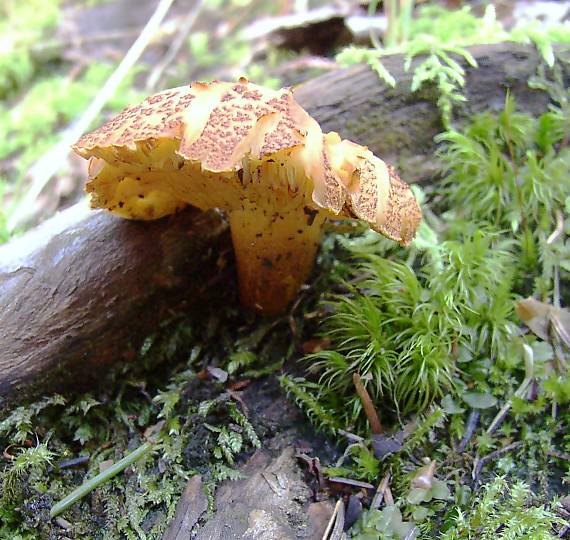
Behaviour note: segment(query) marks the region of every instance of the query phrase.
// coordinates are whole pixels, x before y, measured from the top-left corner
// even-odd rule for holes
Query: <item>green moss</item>
[[[426,92],[437,104],[441,114],[442,124],[447,128],[451,126],[455,109],[466,100],[463,91],[465,84],[465,64],[470,68],[477,68],[477,63],[466,47],[479,44],[489,44],[510,41],[534,44],[549,67],[555,64],[554,44],[570,44],[570,32],[565,24],[551,28],[535,23],[518,26],[508,33],[497,19],[494,6],[488,5],[482,18],[474,15],[468,5],[458,10],[449,10],[439,6],[424,6],[417,11],[416,17],[407,23],[409,30],[398,44],[392,43],[388,35],[384,45],[377,43],[374,49],[350,45],[338,53],[336,59],[343,67],[365,62],[388,87],[395,87],[397,82],[382,63],[383,57],[397,53],[403,54],[406,58],[405,69],[409,71],[413,67],[411,90],[420,100]],[[396,18],[390,25],[398,26],[402,22]]]
[[[388,472],[396,506],[365,512],[355,531],[356,538],[403,537],[415,526],[426,537],[460,539],[473,537],[552,538],[562,527],[551,499],[565,490],[570,474],[565,454],[570,452],[569,421],[568,353],[560,343],[542,341],[521,327],[513,309],[517,298],[531,294],[551,302],[568,303],[570,262],[568,177],[569,95],[555,69],[551,77],[542,72],[531,84],[551,93],[553,106],[537,119],[517,112],[514,99],[508,98],[502,114],[477,116],[461,131],[449,130],[440,136],[443,184],[420,191],[425,220],[413,245],[406,251],[358,226],[325,238],[312,285],[291,317],[262,323],[239,316],[234,305],[214,306],[197,316],[164,322],[145,342],[136,361],[117,368],[93,394],[37,397],[3,412],[0,422],[0,444],[7,456],[0,473],[0,538],[52,537],[62,532],[48,519],[51,507],[69,492],[150,439],[154,451],[77,502],[64,514],[77,537],[160,538],[172,516],[188,476],[200,474],[211,491],[220,480],[239,478],[238,465],[262,443],[268,428],[252,409],[248,413],[207,367],[223,368],[234,382],[257,378],[280,383],[318,429],[328,434],[332,443],[344,445],[343,429],[360,437],[327,472],[376,483]],[[58,76],[40,80],[14,107],[0,109],[0,155],[20,158],[3,185],[12,185],[27,165],[49,144],[50,137],[81,111],[112,67],[91,67],[82,79],[72,83]],[[461,80],[449,48],[416,49],[435,54],[441,63],[418,72],[416,97],[436,101],[447,94],[447,105],[458,102]],[[360,373],[396,449],[384,456],[371,434],[351,378]],[[477,20],[465,9],[441,25],[443,41],[448,29],[473,36],[497,31],[493,19]],[[427,456],[438,464],[433,482],[419,495],[410,484]],[[405,131],[384,134],[391,146],[414,146],[414,118]],[[315,339],[323,348],[296,364],[301,345]],[[496,431],[486,432],[506,404],[506,420]],[[88,455],[86,468],[69,467],[65,460]],[[412,32],[423,33],[431,15],[426,10]],[[529,375],[532,393],[516,393]],[[129,96],[123,91],[111,107],[121,107]],[[345,125],[358,138],[359,122]],[[525,481],[537,495],[530,496],[521,482]],[[249,51],[236,48],[236,61]],[[215,61],[205,54],[202,68]],[[49,93],[48,108],[40,107]],[[22,131],[21,118],[30,127]]]
[[[520,500],[510,507],[507,484],[503,481],[505,507],[497,511],[500,516],[484,515],[480,529],[492,534],[494,520],[505,519],[513,538],[546,538],[559,527],[553,513],[540,508],[559,490],[560,464],[548,463],[547,448],[568,448],[568,438],[563,437],[568,425],[567,367],[568,349],[554,354],[552,344],[524,332],[514,312],[515,300],[530,294],[555,302],[561,300],[560,292],[568,289],[570,264],[569,227],[559,225],[557,236],[550,236],[558,223],[567,223],[570,165],[566,157],[570,123],[566,122],[568,91],[552,80],[541,79],[543,88],[549,88],[554,101],[549,111],[537,118],[517,112],[513,98],[508,96],[503,113],[477,116],[461,131],[449,131],[440,136],[440,161],[445,164],[443,187],[435,186],[420,194],[425,220],[410,250],[404,250],[371,233],[353,232],[337,235],[331,251],[337,259],[337,273],[331,287],[337,294],[324,295],[321,309],[326,315],[317,336],[327,346],[307,357],[307,378],[285,379],[285,385],[317,427],[339,433],[339,428],[364,437],[330,473],[361,479],[378,478],[391,471],[391,486],[404,520],[413,521],[426,537],[432,537],[451,516],[453,504],[442,499],[410,499],[410,465],[426,455],[439,464],[438,477],[454,478],[446,487],[464,512],[467,493],[498,473],[532,483],[540,501]],[[366,415],[353,385],[353,373],[359,373],[388,431],[410,433],[400,449],[386,458],[380,453],[363,467],[362,453],[379,452],[375,438],[370,436]],[[452,451],[466,435],[464,451],[477,460],[499,455],[474,471],[475,483],[461,466],[462,455]],[[361,539],[383,523],[383,515],[372,512],[360,526]],[[503,431],[486,431],[501,414],[508,418]],[[457,528],[450,538],[468,538],[469,526]],[[531,397],[519,390],[530,377],[535,394]],[[466,433],[474,412],[480,419],[473,432]],[[524,518],[524,508],[536,517],[536,527]],[[410,419],[410,414],[427,410],[426,415]],[[511,452],[500,453],[516,441]]]
[[[466,512],[458,508],[450,511],[449,522],[450,526],[441,537],[442,540],[468,540],[472,538],[478,538],[482,540],[489,540],[493,539],[504,540],[528,539],[533,540],[554,540],[559,537],[554,533],[557,526],[565,523],[555,511],[557,505],[545,505],[533,500],[533,495],[528,486],[521,482],[511,484],[502,477],[498,477],[482,489],[482,493],[475,499]]]

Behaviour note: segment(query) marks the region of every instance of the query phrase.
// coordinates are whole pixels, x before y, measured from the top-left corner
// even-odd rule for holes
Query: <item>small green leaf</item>
[[[416,507],[412,513],[412,517],[415,522],[420,522],[424,520],[428,515],[430,511],[428,507],[424,507],[418,506],[420,507]]]
[[[471,407],[475,409],[485,409],[490,408],[496,406],[498,399],[490,393],[470,392],[466,392],[461,396],[464,401]]]
[[[74,441],[79,441],[81,445],[93,438],[93,429],[88,425],[86,424],[81,426],[75,431],[74,436]]]
[[[240,352],[235,352],[229,356],[229,362],[226,367],[227,372],[231,375],[233,375],[240,371],[244,368],[250,366],[257,361],[258,357],[255,353],[248,351],[242,351]]]
[[[100,404],[101,403],[90,396],[86,396],[85,398],[79,401],[78,405],[84,415],[92,408]]]
[[[442,500],[446,500],[450,498],[451,493],[447,485],[444,481],[434,478],[432,481],[432,486],[430,490],[432,497],[436,499]]]
[[[407,496],[407,500],[410,504],[415,505],[428,501],[431,499],[429,492],[429,489],[423,488],[412,488]]]
[[[441,405],[444,411],[449,414],[455,414],[462,413],[466,410],[460,406],[453,398],[449,393],[441,400]]]

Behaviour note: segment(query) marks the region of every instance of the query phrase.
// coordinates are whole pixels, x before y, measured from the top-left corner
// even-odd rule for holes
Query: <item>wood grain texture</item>
[[[153,222],[135,222],[123,220],[102,211],[89,211],[81,204],[63,212],[22,237],[0,248],[0,396],[13,394],[33,381],[40,382],[44,391],[60,388],[70,380],[77,388],[100,377],[102,369],[117,360],[132,358],[142,341],[171,310],[184,308],[200,298],[217,272],[215,255],[209,256],[210,250],[229,245],[227,226],[218,214],[190,209],[174,216]]]
[[[162,540],[187,540],[192,538],[192,531],[200,520],[208,510],[208,499],[205,493],[202,479],[198,474],[189,479],[183,492],[178,502],[174,518],[162,538]]]

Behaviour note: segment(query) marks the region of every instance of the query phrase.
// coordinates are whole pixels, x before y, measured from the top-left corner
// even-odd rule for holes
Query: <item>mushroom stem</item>
[[[258,207],[249,206],[241,210],[231,212],[229,217],[232,237],[237,263],[241,303],[245,307],[253,308],[264,315],[273,315],[283,311],[295,296],[303,283],[308,277],[313,266],[320,240],[321,230],[325,217],[314,209],[301,206],[279,213]]]

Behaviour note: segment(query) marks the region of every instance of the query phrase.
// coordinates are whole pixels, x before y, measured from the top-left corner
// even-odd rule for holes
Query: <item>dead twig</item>
[[[14,444],[10,444],[4,449],[3,454],[2,453],[4,459],[8,461],[12,461],[15,459],[16,459],[14,455],[10,454],[9,450],[13,447],[17,446]]]
[[[458,453],[464,452],[466,448],[474,433],[479,421],[480,415],[480,411],[473,409],[469,414],[464,435],[460,443],[457,448]]]
[[[195,4],[185,17],[181,25],[177,34],[173,40],[168,50],[159,63],[153,68],[146,81],[146,87],[147,91],[151,91],[155,89],[163,73],[176,57],[183,45],[185,44],[187,37],[199,16],[201,11],[205,4],[205,0],[196,0]]]
[[[560,286],[559,265],[555,264],[553,271],[553,306],[558,309],[562,308],[561,307],[560,298]],[[551,244],[555,242],[562,234],[564,230],[564,217],[561,211],[558,208],[556,211],[556,227],[547,240],[547,244]]]
[[[376,29],[372,23],[369,28],[369,38],[374,48],[378,50],[382,50],[382,45],[376,32]],[[378,2],[374,1],[369,3],[368,10],[368,18],[371,19],[374,17],[376,10]],[[386,20],[390,21],[390,2],[386,2],[384,6],[384,11]]]
[[[67,531],[71,531],[73,528],[71,523],[60,516],[54,519],[54,520],[57,525],[61,528]]]
[[[358,443],[362,444],[366,441],[365,440],[364,438],[357,435],[341,429],[338,429],[338,433],[346,438],[351,443]]]
[[[63,460],[57,463],[57,468],[62,469],[76,467],[86,465],[90,459],[90,455],[84,455],[86,456],[81,456],[74,458]]]
[[[317,480],[318,485],[319,489],[323,489],[326,484],[319,458],[313,458],[298,449],[297,448],[295,455],[296,458],[304,461],[308,468],[308,472],[314,475]]]
[[[322,540],[341,540],[344,527],[344,517],[345,513],[343,500],[339,499],[336,504],[333,513],[325,530],[322,537]]]
[[[362,403],[364,410],[369,422],[371,430],[373,434],[379,434],[383,432],[383,427],[369,394],[362,382],[360,375],[354,372],[353,377],[353,382]]]
[[[364,489],[371,490],[375,489],[373,485],[369,483],[348,478],[338,477],[332,477],[327,479],[329,483],[334,483],[344,485],[355,488],[359,488]]]
[[[393,496],[391,492],[391,490],[389,486],[387,486],[384,493],[384,498],[387,506],[389,506],[394,505],[394,501]]]
[[[561,452],[553,449],[551,449],[546,451],[546,455],[570,462],[570,453]]]
[[[302,290],[292,305],[288,313],[287,319],[292,336],[295,341],[298,339],[298,330],[294,315],[295,312],[301,303],[301,302],[305,297],[304,290]]]
[[[473,483],[477,484],[481,472],[484,466],[488,464],[488,463],[497,459],[503,455],[522,447],[523,443],[522,441],[517,441],[513,443],[495,451],[487,455],[482,458],[477,457],[475,461],[473,470],[472,475]]]
[[[388,471],[382,479],[372,500],[370,506],[371,509],[379,509],[383,501],[386,490],[389,488],[389,484],[391,477],[390,473]]]
[[[128,28],[128,29],[105,32],[100,32],[94,35],[82,36],[73,36],[72,38],[59,40],[53,39],[38,43],[32,45],[30,51],[32,56],[42,58],[54,56],[62,51],[66,52],[73,47],[80,47],[86,44],[103,43],[107,43],[137,36],[141,33],[141,28]]]
[[[527,344],[523,344],[525,364],[525,377],[518,389],[515,391],[514,396],[522,398],[530,385],[534,379],[534,354],[531,348]],[[505,419],[512,405],[512,398],[510,398],[499,411],[491,423],[486,431],[486,435],[491,435],[498,429]]]
[[[560,236],[564,230],[564,217],[561,211],[558,208],[556,211],[556,226],[554,230],[547,239],[546,243],[551,244],[555,242]]]

